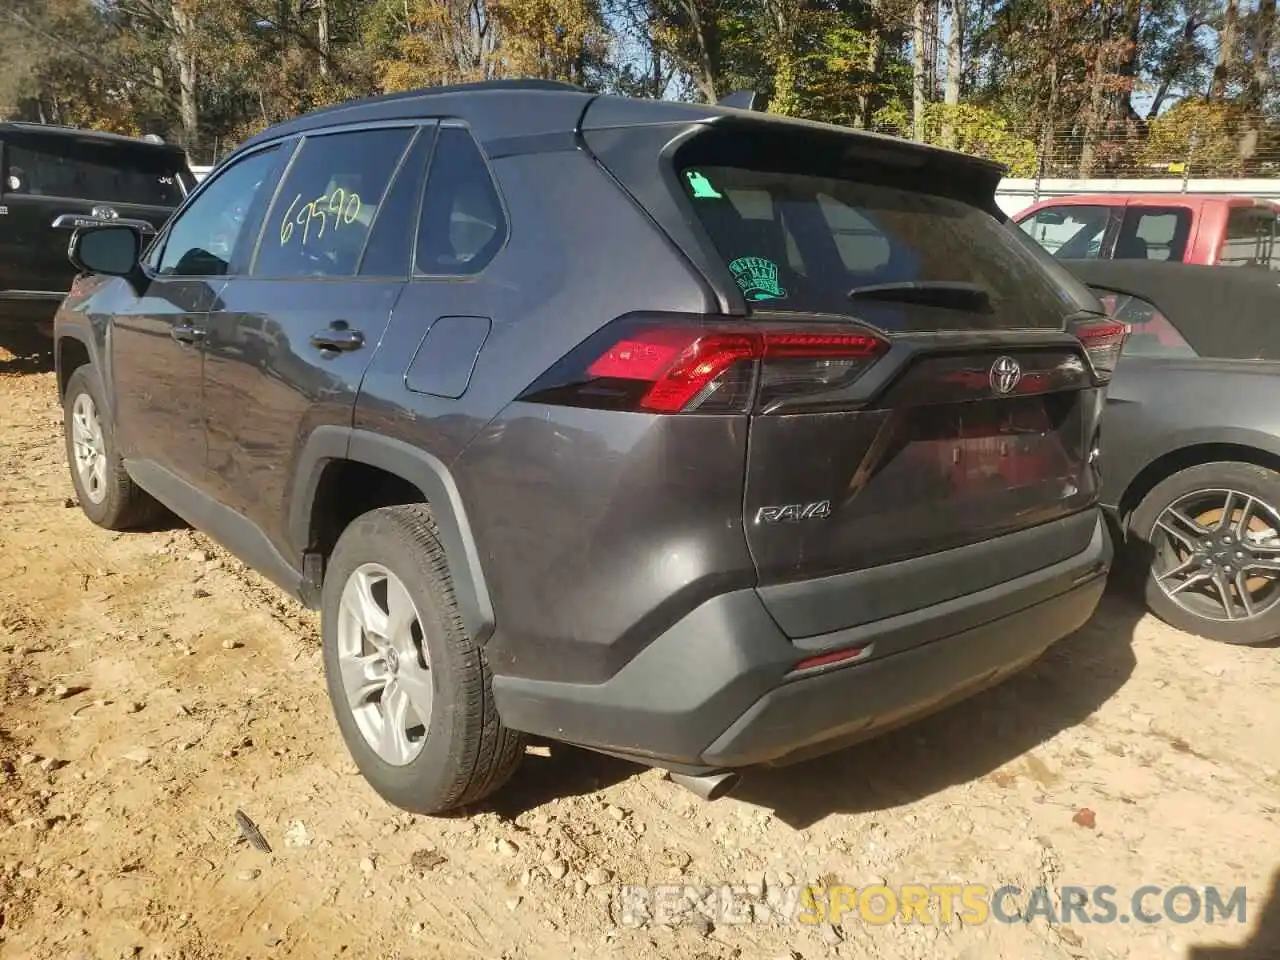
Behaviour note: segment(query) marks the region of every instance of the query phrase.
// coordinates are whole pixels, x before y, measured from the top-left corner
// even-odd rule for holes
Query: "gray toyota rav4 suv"
[[[268,129],[220,164],[147,248],[130,228],[94,225],[77,231],[71,258],[86,273],[57,317],[57,362],[71,472],[83,511],[110,530],[142,524],[166,506],[321,612],[328,689],[343,737],[365,778],[393,805],[429,813],[476,801],[503,784],[534,734],[659,766],[706,798],[723,794],[746,766],[794,761],[862,739],[997,682],[1089,619],[1103,589],[1112,547],[1097,507],[1096,443],[1105,387],[1127,333],[1086,290],[1007,226],[994,201],[998,166],[918,144],[743,110],[602,96],[555,83],[521,81],[420,91],[339,105]]]

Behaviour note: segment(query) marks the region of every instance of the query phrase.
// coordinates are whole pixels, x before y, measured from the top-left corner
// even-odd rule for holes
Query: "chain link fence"
[[[1002,162],[1009,170],[1009,177],[1032,179],[1206,179],[1280,178],[1280,121],[1240,116],[1231,118],[1161,118],[1154,121],[1103,125],[1095,130],[1083,130],[1080,125],[1007,127],[997,125],[975,130],[957,124],[952,130],[927,129],[925,141]],[[877,131],[910,138],[912,131],[885,127]]]

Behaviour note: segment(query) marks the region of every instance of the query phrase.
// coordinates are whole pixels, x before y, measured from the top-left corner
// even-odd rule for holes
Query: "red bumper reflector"
[[[793,667],[791,672],[796,673],[834,664],[861,659],[872,651],[870,646],[864,646],[829,652],[802,660]]]

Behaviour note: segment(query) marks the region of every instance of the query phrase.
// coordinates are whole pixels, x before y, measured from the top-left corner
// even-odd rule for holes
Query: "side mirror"
[[[76,229],[72,236],[68,252],[72,264],[79,270],[90,273],[135,279],[140,271],[141,235],[132,227],[116,225],[104,225]]]

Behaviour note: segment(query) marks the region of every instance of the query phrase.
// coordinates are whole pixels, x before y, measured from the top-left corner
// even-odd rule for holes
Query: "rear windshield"
[[[972,205],[955,199],[865,180],[705,164],[679,167],[680,180],[717,253],[749,301],[760,308],[857,314],[889,330],[933,324],[940,327],[997,329],[1058,327],[1066,315],[1082,308],[1078,292],[1063,283],[994,216]],[[977,310],[972,302],[939,308],[936,296],[926,318],[900,301],[892,306],[866,287],[903,283],[981,291],[987,303]]]
[[[100,202],[174,207],[181,203],[190,184],[185,162],[181,156],[168,151],[78,140],[69,138],[24,137],[8,141],[4,148],[5,166],[3,192],[10,195],[63,198]]]

